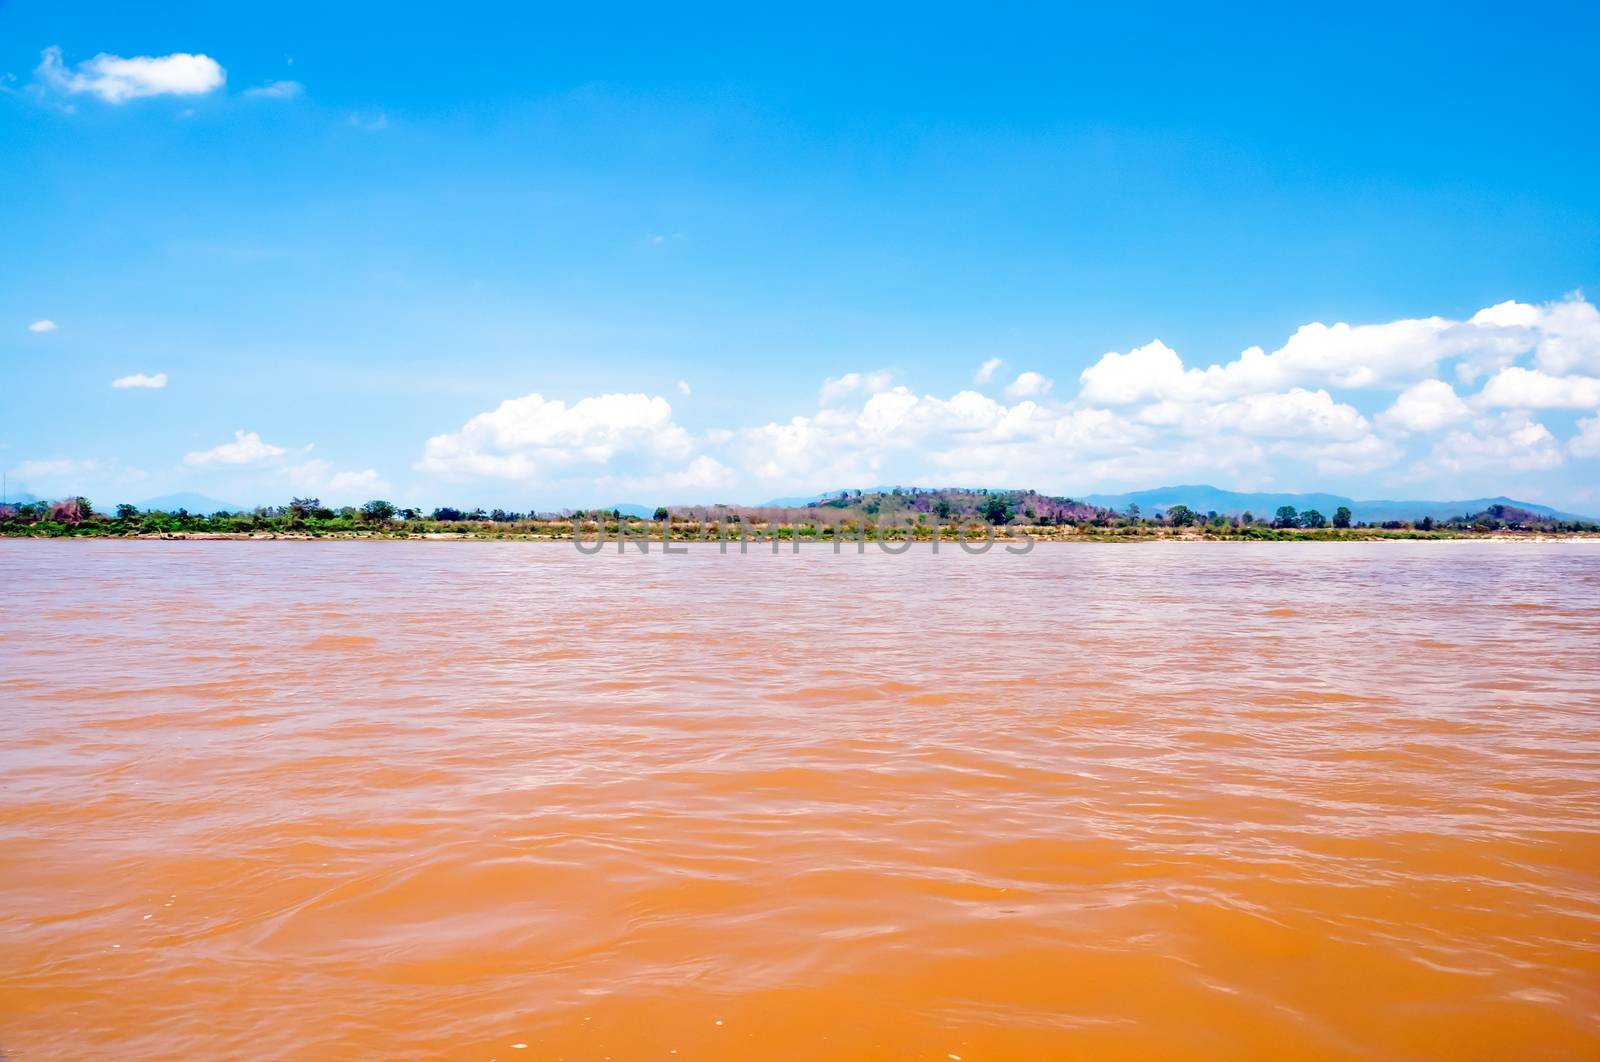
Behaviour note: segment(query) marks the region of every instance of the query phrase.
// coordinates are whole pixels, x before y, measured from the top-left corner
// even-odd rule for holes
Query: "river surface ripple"
[[[581,556],[569,544],[0,541],[0,1053],[11,1059],[472,1059],[1590,1058],[1600,1049],[1600,546],[1488,543],[1042,545],[1026,556],[846,553]]]

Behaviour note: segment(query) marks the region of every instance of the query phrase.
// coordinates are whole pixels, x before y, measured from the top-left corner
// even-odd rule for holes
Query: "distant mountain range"
[[[831,491],[777,498],[761,503],[762,507],[777,507],[790,508],[807,507],[821,500],[836,498],[842,493],[839,489]],[[865,495],[890,493],[895,490],[910,491],[914,489],[928,490],[939,489],[924,487],[917,488],[907,485],[880,485],[878,486],[859,488],[859,493]],[[851,488],[847,493],[854,494],[858,492],[858,488]]]
[[[802,508],[810,505],[822,498],[838,496],[838,491],[828,493],[780,497],[761,503],[762,507],[779,508]],[[874,491],[868,490],[863,493],[871,493]]]
[[[180,492],[151,498],[135,503],[140,510],[171,512],[182,509],[191,513],[208,515],[217,512],[236,512],[245,507],[194,492]],[[16,505],[29,504],[46,500],[24,490],[13,490],[8,492],[3,500],[7,504]],[[115,507],[102,505],[96,507],[109,510]]]
[[[178,492],[148,499],[135,504],[141,509],[171,513],[181,509],[191,513],[208,515],[217,512],[237,512],[243,508],[232,503],[194,492]]]
[[[1429,516],[1439,521],[1479,513],[1494,505],[1511,506],[1557,520],[1595,520],[1594,516],[1563,511],[1547,506],[1502,496],[1457,500],[1360,500],[1329,493],[1238,492],[1201,484],[1169,486],[1127,493],[1072,495],[1075,500],[1123,513],[1133,503],[1148,517],[1180,503],[1201,514],[1213,511],[1227,515],[1247,513],[1270,518],[1280,506],[1289,505],[1301,512],[1314,509],[1330,517],[1341,505],[1349,508],[1355,521],[1377,524],[1387,521],[1406,520],[1417,521]],[[182,509],[195,514],[242,511],[243,506],[194,492],[181,492],[150,498],[136,504],[140,509],[170,512]],[[775,498],[763,503],[764,507],[801,508],[822,499],[837,498],[841,491],[831,491]],[[650,518],[655,508],[634,503],[608,505],[628,516]],[[11,491],[5,500],[11,504],[27,504],[42,500],[28,491]],[[859,489],[866,495],[913,489],[907,486],[885,485]]]
[[[1227,491],[1207,485],[1181,485],[1120,494],[1090,494],[1081,499],[1092,504],[1123,512],[1131,504],[1137,504],[1146,516],[1181,503],[1200,513],[1213,511],[1228,515],[1236,515],[1248,511],[1258,516],[1271,516],[1279,507],[1289,505],[1300,511],[1314,509],[1329,517],[1340,506],[1349,507],[1355,520],[1370,523],[1398,520],[1420,520],[1426,517],[1442,520],[1481,512],[1496,504],[1512,506],[1559,520],[1584,520],[1593,518],[1503,496],[1451,501],[1410,500],[1359,500],[1328,493],[1284,493]]]
[[[1228,491],[1208,485],[1179,485],[1119,494],[1070,495],[1076,500],[1120,512],[1135,503],[1147,517],[1181,503],[1202,514],[1213,511],[1230,516],[1246,512],[1270,518],[1280,506],[1289,505],[1300,511],[1314,509],[1329,517],[1342,505],[1351,509],[1353,520],[1368,523],[1402,520],[1416,521],[1430,516],[1439,521],[1481,512],[1496,504],[1511,506],[1559,520],[1592,520],[1596,517],[1562,511],[1547,506],[1501,496],[1460,500],[1358,500],[1330,493],[1289,493]],[[804,507],[821,499],[838,497],[839,490],[773,499],[764,504],[770,507]],[[867,495],[892,492],[894,485],[860,488]]]

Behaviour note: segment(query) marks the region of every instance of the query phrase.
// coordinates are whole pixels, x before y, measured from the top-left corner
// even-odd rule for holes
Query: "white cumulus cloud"
[[[56,331],[58,327],[54,320],[42,319],[33,322],[27,326],[29,331],[35,333],[47,333]]]
[[[1148,424],[1173,427],[1191,434],[1233,431],[1252,436],[1336,439],[1350,441],[1364,436],[1370,428],[1366,419],[1350,405],[1338,402],[1325,390],[1294,388],[1289,391],[1255,394],[1219,403],[1183,403],[1169,400],[1144,407],[1137,416],[1140,421]]]
[[[1569,298],[1537,308],[1537,318],[1534,326],[1539,336],[1534,360],[1542,370],[1559,375],[1579,370],[1593,374],[1600,374],[1600,310],[1577,294]]]
[[[1545,426],[1522,412],[1507,412],[1496,418],[1483,418],[1474,423],[1472,431],[1452,431],[1435,445],[1431,457],[1434,464],[1450,472],[1477,471],[1529,471],[1550,469],[1562,465],[1564,458],[1560,444]]]
[[[53,46],[45,50],[36,74],[40,83],[66,95],[91,94],[108,103],[120,104],[132,99],[162,95],[188,96],[204,94],[222,86],[226,78],[225,71],[216,61],[203,54],[175,53],[169,55],[123,57],[102,53],[71,68],[63,64],[61,48]]]
[[[153,375],[139,374],[133,374],[117,378],[111,382],[111,387],[119,389],[160,389],[166,386],[168,379],[165,373],[157,373]]]
[[[1519,366],[1508,366],[1498,372],[1485,383],[1481,396],[1483,403],[1490,406],[1530,409],[1539,408],[1600,409],[1600,378],[1581,376],[1553,376],[1539,369],[1530,369]]]
[[[1600,317],[1593,306],[1577,296],[1540,306],[1509,302],[1484,309],[1465,321],[1431,317],[1362,325],[1310,323],[1302,326],[1273,352],[1250,346],[1231,362],[1188,368],[1177,353],[1158,339],[1125,353],[1108,352],[1079,376],[1083,399],[1111,405],[1154,400],[1214,400],[1299,386],[1349,389],[1400,388],[1432,376],[1441,361],[1458,358],[1457,373],[1468,382],[1530,353],[1547,372],[1563,372],[1600,363]]]
[[[1154,341],[1125,353],[1108,352],[1094,365],[1080,373],[1080,393],[1083,400],[1116,405],[1169,397],[1181,397],[1185,372],[1182,360],[1178,354],[1159,340]]]
[[[1420,381],[1401,392],[1393,405],[1378,416],[1379,424],[1404,432],[1426,433],[1469,419],[1472,411],[1448,383],[1436,378]]]
[[[691,449],[690,435],[673,421],[671,406],[664,398],[640,393],[599,395],[582,399],[570,405],[535,393],[503,402],[496,409],[471,418],[460,431],[428,438],[419,469],[454,476],[480,476],[509,479],[530,479],[550,471],[581,464],[603,465],[619,454],[645,455],[672,460],[686,457]]]
[[[652,476],[634,477],[623,480],[620,485],[623,489],[631,491],[657,491],[670,490],[690,493],[732,487],[738,482],[738,475],[736,471],[711,456],[699,455],[681,469]]]
[[[1043,371],[1016,372],[1000,394],[1001,358],[977,363],[974,387],[943,396],[916,392],[885,370],[848,372],[822,381],[814,407],[765,423],[733,420],[690,433],[677,423],[667,399],[646,393],[611,393],[562,402],[536,393],[510,399],[425,442],[415,469],[447,478],[488,478],[525,483],[556,498],[614,497],[648,491],[659,500],[737,500],[879,483],[928,483],[1031,487],[1061,493],[1201,480],[1256,489],[1350,488],[1329,478],[1377,475],[1366,489],[1384,492],[1406,482],[1469,473],[1486,493],[1533,487],[1503,480],[1510,473],[1547,471],[1572,460],[1600,457],[1600,415],[1557,438],[1529,412],[1545,408],[1600,412],[1600,369],[1592,369],[1594,307],[1577,295],[1552,303],[1499,302],[1463,319],[1427,317],[1373,324],[1307,324],[1273,350],[1250,346],[1231,361],[1192,367],[1161,340],[1101,357],[1080,374],[1078,394],[1062,394]],[[267,463],[316,492],[375,495],[389,489],[374,469],[339,471],[320,461],[282,460],[286,451],[241,431],[231,443],[186,457],[194,466]],[[1455,379],[1479,381],[1469,395]],[[688,381],[680,380],[675,393],[692,395]]]
[[[1006,389],[1006,396],[1016,399],[1041,397],[1050,391],[1054,382],[1036,371],[1025,371],[1018,375]]]
[[[220,445],[209,450],[192,452],[185,455],[184,463],[192,467],[231,466],[261,464],[283,456],[287,452],[286,448],[265,443],[258,433],[239,430],[234,433],[234,441]]]
[[[1065,462],[1082,455],[1108,452],[1129,443],[1140,431],[1105,410],[1052,408],[1027,399],[1008,406],[973,390],[962,391],[948,398],[916,394],[901,385],[866,397],[858,406],[826,404],[815,412],[740,432],[735,450],[747,474],[769,486],[809,488],[875,480],[886,474],[949,477],[950,482],[1057,479]]]

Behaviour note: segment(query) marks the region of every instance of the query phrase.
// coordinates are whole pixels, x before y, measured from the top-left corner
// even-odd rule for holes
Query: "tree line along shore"
[[[1329,514],[1283,506],[1271,514],[1198,512],[1179,504],[1146,514],[1135,505],[1122,512],[1031,491],[897,490],[878,492],[844,491],[806,506],[691,505],[658,507],[651,513],[626,514],[617,509],[522,512],[441,507],[426,512],[376,499],[360,506],[330,507],[315,498],[294,498],[286,505],[207,514],[141,509],[127,503],[101,513],[84,497],[0,506],[0,535],[9,537],[82,538],[490,539],[561,540],[601,537],[680,542],[734,540],[859,541],[863,536],[884,541],[1001,538],[1077,541],[1187,539],[1263,541],[1587,537],[1600,535],[1600,527],[1591,522],[1550,519],[1528,510],[1503,505],[1445,520],[1358,522],[1344,506]]]

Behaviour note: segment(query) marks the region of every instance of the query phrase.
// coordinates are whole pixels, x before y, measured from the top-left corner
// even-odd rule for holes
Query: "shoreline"
[[[1555,542],[1600,542],[1600,533],[1582,532],[1561,533],[1504,531],[1470,532],[1278,530],[1273,536],[1231,534],[1165,533],[1113,534],[1041,534],[1038,529],[998,529],[992,539],[969,539],[972,553],[985,541],[998,545],[1031,541],[1033,545],[1249,543],[1278,544],[1392,542],[1487,542],[1510,543]],[[507,542],[566,544],[580,541],[590,546],[598,540],[593,535],[462,532],[388,533],[376,531],[292,532],[196,532],[125,534],[0,534],[0,540],[153,542],[174,541],[285,542]],[[793,550],[794,540],[787,537],[771,538],[763,536],[744,540],[730,535],[725,542],[730,549],[745,544],[746,551],[774,551],[774,545]],[[717,538],[685,536],[666,539],[654,535],[645,540],[652,548],[720,545]],[[852,537],[801,537],[801,545],[850,547],[862,540]],[[601,542],[608,551],[621,542],[630,553],[639,551],[641,540],[608,534]],[[962,542],[954,535],[942,535],[939,544],[960,548]],[[931,545],[932,535],[911,536],[909,544]],[[882,541],[900,545],[908,542],[904,535],[887,535]],[[866,538],[866,545],[878,545],[878,539]]]

